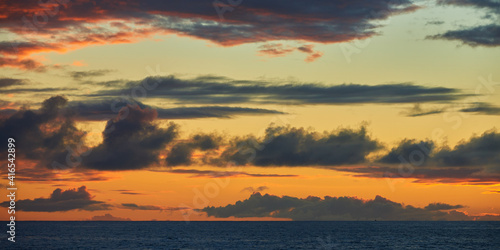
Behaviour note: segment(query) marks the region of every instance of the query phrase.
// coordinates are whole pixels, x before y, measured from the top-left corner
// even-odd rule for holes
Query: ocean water
[[[377,221],[365,222],[188,222],[47,222],[21,222],[16,222],[16,243],[9,242],[5,232],[0,248],[7,249],[97,249],[105,248],[116,249],[500,249],[500,222],[381,222]]]

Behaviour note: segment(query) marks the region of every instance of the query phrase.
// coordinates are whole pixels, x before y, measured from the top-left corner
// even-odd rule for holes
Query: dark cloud
[[[474,136],[468,141],[464,141],[460,143],[452,149],[444,148],[435,154],[432,159],[438,166],[451,166],[453,167],[468,166],[472,167],[477,166],[500,166],[500,134],[493,130],[486,132],[479,136]]]
[[[166,158],[167,165],[170,166],[190,165],[191,163],[191,159],[193,151],[193,149],[189,144],[183,143],[179,143],[175,145],[174,145]]]
[[[167,211],[176,211],[190,209],[187,207],[164,207],[152,205],[138,205],[134,203],[122,203],[120,207],[120,208],[134,210],[148,210]]]
[[[25,159],[39,160],[42,165],[50,166],[52,160],[61,157],[66,157],[67,148],[74,148],[79,145],[86,133],[76,128],[70,115],[62,111],[67,103],[67,99],[61,96],[55,96],[43,101],[41,108],[35,111],[28,109],[21,109],[10,116],[0,120],[0,139],[4,141],[11,137],[16,140],[16,146],[23,149],[16,154],[18,158]],[[7,151],[7,144],[1,144],[0,149]]]
[[[500,115],[500,107],[496,106],[486,103],[475,103],[472,107],[460,109],[462,110],[459,111],[464,112],[473,113],[477,114],[488,115]]]
[[[113,71],[109,70],[90,70],[88,71],[75,71],[69,72],[70,77],[71,77],[75,80],[81,80],[87,78],[103,76],[108,74]]]
[[[255,115],[278,114],[284,114],[283,112],[265,109],[237,107],[217,106],[191,107],[159,108],[146,105],[136,100],[119,98],[115,99],[100,100],[88,101],[76,101],[68,103],[68,109],[74,112],[77,119],[86,120],[93,120],[95,121],[108,120],[115,116],[118,110],[129,105],[136,105],[143,109],[146,108],[151,108],[156,110],[159,119],[185,119],[208,118],[230,118],[236,115]]]
[[[193,135],[185,141],[175,144],[171,149],[166,157],[166,161],[168,166],[178,166],[182,165],[186,166],[194,163],[194,159],[192,159],[193,154],[196,150],[203,151],[207,151],[207,158],[211,153],[211,152],[218,149],[222,145],[223,141],[223,137],[214,133],[211,134],[199,133]]]
[[[416,117],[430,115],[443,113],[445,111],[442,109],[426,109],[422,108],[420,104],[416,104],[411,108],[401,113],[403,114],[403,115],[411,117]]]
[[[269,187],[265,186],[260,186],[255,188],[253,187],[247,187],[241,190],[241,192],[245,192],[247,191],[253,193],[257,192],[261,192],[269,189]]]
[[[358,177],[391,178],[409,178],[416,179],[417,182],[435,181],[445,183],[456,183],[464,182],[488,185],[500,182],[500,135],[494,130],[490,130],[478,136],[474,136],[468,140],[462,141],[453,148],[445,147],[437,148],[435,142],[428,140],[424,141],[408,140],[403,140],[398,146],[393,148],[387,154],[380,157],[376,162],[377,164],[366,167],[362,167],[350,168],[346,167],[336,168],[336,170],[356,173]]]
[[[448,31],[442,34],[435,35],[427,37],[429,39],[454,40],[460,41],[465,44],[474,47],[478,46],[493,47],[500,46],[500,25],[492,24],[487,25],[469,28],[458,30]]]
[[[256,174],[240,171],[214,171],[208,170],[186,169],[172,169],[170,170],[150,170],[153,171],[162,172],[166,172],[178,174],[190,174],[194,177],[207,177],[211,178],[232,177],[298,177],[298,175],[276,174]]]
[[[21,37],[26,33],[30,32],[30,38],[22,41],[4,41],[0,49],[0,65],[28,69],[39,69],[44,66],[39,62],[23,58],[33,53],[56,51],[61,52],[76,48],[98,44],[130,43],[159,34],[168,34],[173,33],[205,40],[224,46],[231,46],[249,43],[284,40],[324,43],[336,43],[368,38],[378,34],[377,28],[381,26],[378,22],[395,15],[414,11],[419,8],[409,0],[381,0],[374,4],[371,0],[348,1],[338,0],[333,1],[307,0],[296,1],[292,4],[286,0],[266,1],[245,1],[234,7],[217,5],[210,1],[195,0],[188,3],[181,1],[128,1],[126,5],[117,0],[100,2],[78,1],[58,1],[54,4],[39,2],[28,3],[9,0],[0,7],[3,17],[0,21],[3,31],[14,33]],[[43,23],[43,28],[31,21],[33,15],[47,14],[50,21]],[[58,37],[47,36],[58,32]]]
[[[478,46],[491,47],[495,47],[500,45],[500,26],[496,23],[485,25],[456,30],[448,31],[442,34],[426,37],[429,39],[454,40],[462,42],[464,44],[474,47]],[[470,7],[480,9],[487,11],[487,16],[493,16],[500,17],[500,2],[493,0],[438,0],[438,4],[445,5]]]
[[[73,189],[63,190],[58,188],[53,191],[49,198],[42,198],[28,199],[16,201],[16,210],[32,212],[54,212],[76,210],[96,211],[97,210],[108,210],[112,206],[101,201],[95,201],[89,192],[87,191],[85,186],[82,186],[77,189]],[[2,207],[9,207],[9,202],[7,201],[0,204]]]
[[[4,88],[6,87],[22,85],[26,84],[26,80],[21,79],[9,78],[0,78],[0,88]]]
[[[154,122],[157,117],[156,111],[148,108],[143,109],[138,106],[134,106],[128,105],[120,110],[116,118],[109,120],[103,133],[104,138],[102,143],[92,149],[86,157],[83,157],[83,165],[87,168],[101,170],[125,170],[142,169],[159,162],[159,154],[166,146],[170,142],[177,136],[177,126],[171,123],[167,128],[160,128]]]
[[[228,161],[232,161],[238,164],[245,164],[249,163],[258,166],[330,166],[356,164],[365,162],[367,155],[381,148],[380,144],[376,141],[370,138],[364,126],[357,130],[349,129],[341,129],[337,131],[329,132],[325,132],[321,134],[300,128],[282,127],[271,126],[267,128],[265,137],[260,139],[250,137],[233,140],[232,145],[223,152],[223,157]]]
[[[308,104],[334,104],[338,105],[345,104],[388,103],[413,103],[448,102],[464,98],[472,95],[462,94],[458,89],[439,87],[427,87],[405,83],[399,84],[365,85],[354,84],[328,85],[313,83],[290,83],[284,84],[262,81],[236,80],[220,77],[200,77],[193,79],[179,79],[173,76],[166,77],[149,77],[141,81],[129,83],[130,88],[111,90],[103,90],[89,96],[94,97],[118,97],[125,93],[136,93],[138,88],[142,88],[143,84],[149,86],[153,81],[155,85],[155,91],[149,92],[147,97],[156,97],[184,104],[192,103],[207,104],[250,103],[282,103],[299,105]]]
[[[210,216],[221,218],[236,217],[236,218],[259,217],[287,218],[300,221],[307,220],[369,220],[391,221],[430,220],[473,220],[474,218],[458,211],[445,212],[440,210],[434,211],[428,209],[415,207],[394,202],[380,196],[376,196],[374,200],[363,200],[352,197],[331,197],[327,196],[323,198],[311,196],[303,199],[287,196],[280,197],[267,194],[254,193],[248,199],[222,207],[206,207],[200,210]]]
[[[400,164],[404,162],[409,162],[410,157],[415,161],[422,162],[422,165],[426,163],[435,147],[434,142],[429,140],[425,141],[419,141],[406,139],[401,141],[398,146],[393,148],[385,155],[378,159],[378,162],[383,163],[396,164]]]
[[[93,221],[131,221],[131,219],[130,218],[126,218],[116,217],[110,214],[104,214],[106,215],[98,216],[99,215],[94,216],[89,220]]]
[[[424,209],[431,211],[449,210],[456,209],[464,208],[464,206],[460,205],[452,205],[444,203],[430,203],[432,204],[428,204]]]
[[[441,5],[447,5],[462,6],[466,6],[479,8],[483,8],[491,10],[500,10],[500,2],[499,2],[495,0],[438,0],[437,3]]]

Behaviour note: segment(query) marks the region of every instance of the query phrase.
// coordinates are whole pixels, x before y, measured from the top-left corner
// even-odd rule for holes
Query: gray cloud
[[[89,220],[93,221],[131,221],[131,219],[130,218],[126,218],[116,217],[110,214],[104,214],[106,215],[98,216],[99,215],[94,216]]]
[[[464,112],[473,113],[477,114],[488,115],[500,115],[500,107],[496,106],[487,103],[483,103],[479,102],[481,103],[475,103],[472,107],[460,109],[462,110],[459,111]]]
[[[217,106],[189,107],[162,108],[149,106],[144,104],[139,101],[130,99],[116,98],[117,99],[112,99],[88,101],[76,101],[68,103],[68,109],[75,113],[77,119],[86,120],[93,120],[95,121],[108,120],[115,116],[117,110],[128,105],[136,105],[143,109],[146,108],[151,108],[156,110],[159,119],[185,119],[208,118],[230,118],[236,115],[255,115],[278,114],[285,114],[282,112],[266,109],[237,107]]]
[[[298,175],[278,174],[255,174],[242,171],[215,171],[209,170],[187,169],[172,169],[170,170],[152,170],[150,171],[163,172],[167,172],[177,174],[191,174],[193,178],[202,177],[216,178],[227,177],[298,177]]]
[[[391,221],[396,220],[400,221],[415,220],[471,220],[475,218],[464,213],[456,211],[447,212],[441,211],[446,209],[439,209],[435,211],[423,208],[419,208],[394,202],[380,196],[376,196],[374,200],[363,200],[352,197],[331,197],[327,196],[323,198],[311,196],[307,198],[303,199],[287,196],[280,197],[267,194],[254,193],[248,199],[222,207],[206,207],[200,210],[210,216],[221,218],[234,217],[238,218],[261,217],[288,218],[294,220],[371,220]],[[448,205],[452,207],[460,207]]]
[[[74,80],[78,80],[78,81],[82,80],[86,78],[97,77],[106,75],[114,71],[110,70],[91,70],[87,71],[73,71],[69,72],[70,78],[71,76]]]
[[[241,192],[247,192],[247,191],[251,193],[260,192],[264,191],[269,189],[269,187],[265,186],[260,186],[255,188],[253,187],[247,187],[241,190]]]
[[[22,85],[26,84],[26,80],[21,79],[7,78],[0,78],[0,88],[6,88],[6,87]]]
[[[129,170],[146,168],[159,161],[158,157],[161,150],[177,136],[177,126],[173,124],[169,124],[168,128],[160,128],[154,122],[157,117],[156,111],[148,108],[142,109],[138,106],[131,106],[129,105],[121,109],[117,117],[108,121],[105,131],[103,133],[104,139],[101,144],[91,149],[90,153],[83,158],[83,165],[87,168],[101,170]]]
[[[444,203],[429,203],[424,209],[431,211],[435,211],[448,210],[464,208],[464,206],[460,205],[452,205]]]
[[[234,80],[229,78],[208,76],[187,80],[171,76],[167,77],[149,77],[141,81],[128,83],[130,88],[110,90],[103,90],[88,96],[95,97],[118,97],[125,93],[137,93],[137,88],[155,83],[155,91],[148,93],[148,97],[162,98],[184,104],[217,104],[240,103],[263,103],[303,105],[308,104],[329,104],[333,105],[350,104],[386,103],[390,104],[405,103],[451,102],[471,95],[460,93],[458,89],[439,87],[426,87],[407,83],[374,85],[345,84],[339,85],[325,85],[314,83],[302,83],[284,84],[262,81]]]
[[[485,25],[456,30],[448,31],[442,34],[426,37],[429,39],[454,40],[462,42],[464,44],[474,47],[478,46],[491,47],[500,46],[500,26],[496,23]],[[443,5],[470,7],[487,11],[487,16],[495,16],[500,19],[500,2],[493,0],[438,0],[438,4]]]
[[[187,207],[164,207],[152,205],[138,205],[134,203],[122,203],[120,207],[121,208],[133,210],[147,210],[166,211],[176,211],[190,209]]]
[[[429,39],[454,40],[458,40],[467,45],[474,47],[478,46],[493,47],[500,46],[500,25],[492,24],[488,25],[480,26],[458,30],[448,31],[442,34],[435,35],[427,37]]]
[[[404,115],[411,117],[427,116],[428,115],[439,114],[444,112],[444,109],[426,109],[422,108],[420,104],[415,104],[413,107],[401,113]]]
[[[87,190],[85,186],[82,186],[77,189],[73,189],[63,190],[58,188],[53,191],[49,198],[42,198],[28,199],[16,201],[16,210],[32,212],[52,212],[76,210],[96,211],[97,210],[108,210],[112,206],[101,201],[95,201]],[[9,202],[7,201],[0,204],[0,206],[7,207],[9,206]]]
[[[245,164],[249,163],[258,166],[330,166],[362,163],[366,161],[366,156],[370,153],[382,148],[376,140],[371,139],[365,127],[361,127],[359,130],[345,129],[321,134],[300,128],[282,127],[268,127],[264,138],[259,139],[251,137],[233,140],[231,146],[224,151],[223,158],[228,161],[232,161],[238,164]],[[255,145],[262,145],[262,147],[255,151]]]

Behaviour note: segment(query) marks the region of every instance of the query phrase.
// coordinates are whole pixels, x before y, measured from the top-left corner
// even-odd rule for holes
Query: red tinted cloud
[[[374,21],[386,19],[392,15],[413,11],[418,8],[409,0],[394,1],[390,0],[373,1],[369,0],[349,1],[337,0],[333,1],[305,0],[291,2],[283,0],[265,1],[246,1],[237,6],[217,12],[211,1],[196,0],[187,2],[178,0],[168,1],[135,1],[131,0],[123,1],[111,0],[105,1],[83,0],[76,1],[64,0],[50,0],[46,2],[6,0],[0,5],[2,30],[22,37],[21,43],[16,42],[17,49],[7,51],[0,49],[1,66],[18,67],[24,69],[39,69],[44,66],[27,58],[31,53],[72,50],[85,46],[101,44],[137,42],[154,34],[171,33],[210,41],[223,46],[232,46],[248,43],[282,40],[302,41],[322,43],[334,43],[366,38],[376,34]],[[307,61],[312,61],[320,57],[322,53],[302,51],[309,54]],[[13,37],[9,41],[20,41]]]

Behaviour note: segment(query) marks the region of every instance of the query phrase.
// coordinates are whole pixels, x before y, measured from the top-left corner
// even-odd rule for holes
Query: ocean
[[[2,249],[96,249],[100,248],[117,249],[500,249],[500,222],[384,222],[380,221],[360,222],[176,222],[170,221],[154,222],[94,222],[90,221],[74,222],[21,222],[16,222],[16,243],[8,242],[6,232],[0,245]]]

